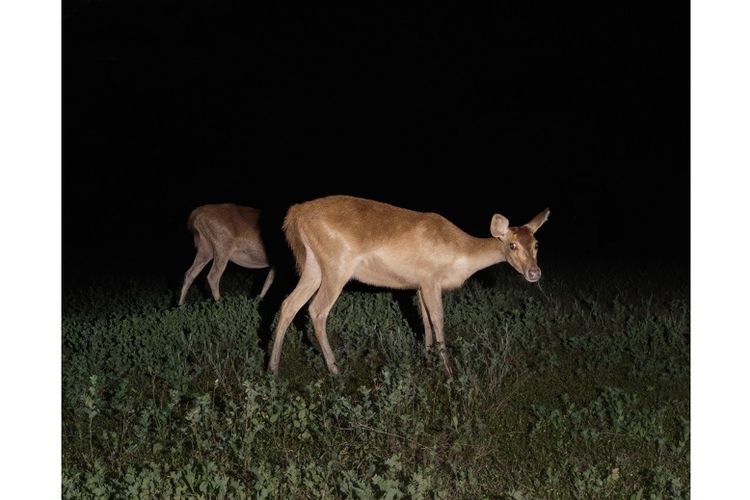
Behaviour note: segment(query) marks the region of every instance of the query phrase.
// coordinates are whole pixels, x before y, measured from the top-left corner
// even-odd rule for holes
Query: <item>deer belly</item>
[[[268,265],[266,257],[258,252],[248,251],[236,251],[231,254],[230,259],[232,262],[243,267],[253,269],[269,267]]]
[[[376,286],[401,289],[418,288],[418,282],[412,267],[411,269],[402,263],[390,263],[376,256],[369,256],[362,259],[355,268],[352,278],[364,283]]]

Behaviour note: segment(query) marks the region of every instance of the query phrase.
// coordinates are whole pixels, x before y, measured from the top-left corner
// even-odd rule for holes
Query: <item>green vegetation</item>
[[[526,283],[505,265],[471,280],[460,290],[445,294],[446,333],[457,376],[447,380],[435,354],[425,358],[416,308],[404,308],[390,291],[346,290],[329,316],[329,334],[343,375],[329,377],[306,316],[286,334],[279,381],[265,374],[263,346],[258,346],[259,300],[249,292],[251,272],[229,269],[222,282],[223,300],[217,304],[193,289],[183,310],[171,306],[172,292],[158,283],[112,279],[108,285],[65,293],[63,323],[63,497],[68,498],[138,497],[227,498],[596,498],[689,498],[689,324],[687,284],[664,274],[636,276],[609,272],[569,276],[547,266],[541,288]]]

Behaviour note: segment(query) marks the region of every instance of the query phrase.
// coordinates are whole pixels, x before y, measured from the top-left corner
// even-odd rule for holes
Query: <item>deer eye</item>
[[[515,251],[517,248],[517,244],[515,243],[510,243],[509,248],[510,246],[510,249]]]

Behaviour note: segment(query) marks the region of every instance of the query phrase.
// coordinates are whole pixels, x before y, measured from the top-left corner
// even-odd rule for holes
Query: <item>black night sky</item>
[[[328,194],[349,194],[369,197],[413,209],[440,212],[472,235],[488,237],[491,214],[499,211],[519,226],[549,205],[553,215],[538,236],[544,247],[539,259],[578,262],[593,258],[602,264],[644,266],[666,262],[687,262],[689,243],[689,4],[664,2],[587,4],[510,2],[463,2],[440,8],[429,2],[401,2],[397,5],[315,2],[296,7],[285,2],[103,1],[63,1],[63,279],[69,284],[113,268],[160,274],[176,283],[193,258],[192,242],[184,224],[192,208],[205,203],[229,201],[278,212],[289,204]]]

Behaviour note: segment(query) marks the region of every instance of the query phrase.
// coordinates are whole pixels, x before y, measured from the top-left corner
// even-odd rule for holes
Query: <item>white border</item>
[[[693,1],[691,69],[692,98],[691,261],[691,329],[692,333],[691,408],[691,461],[692,497],[697,498],[736,498],[747,492],[746,476],[749,448],[748,412],[750,351],[748,347],[750,300],[747,261],[750,257],[745,219],[750,193],[747,172],[750,165],[750,39],[748,35],[749,7],[746,1],[701,1]],[[667,224],[670,217],[683,217],[681,213],[661,214],[660,220]]]
[[[2,453],[3,496],[7,498],[59,498],[61,493],[61,327],[60,323],[61,271],[61,8],[60,2],[42,2],[25,0],[0,3],[0,198],[0,242],[2,269],[2,326],[0,330],[0,373],[2,401],[0,416],[0,449]]]
[[[60,496],[60,171],[60,2],[3,2],[0,8],[0,57],[3,75],[0,85],[0,217],[3,307],[0,359],[3,401],[0,424],[5,496],[50,498]],[[696,498],[731,498],[747,489],[744,476],[750,442],[747,428],[750,351],[748,347],[750,298],[747,263],[750,256],[745,219],[750,192],[746,171],[750,168],[750,46],[748,4],[743,1],[695,0],[692,5],[692,176],[691,180],[692,410],[692,495]],[[662,222],[689,215],[677,211],[659,216]]]

